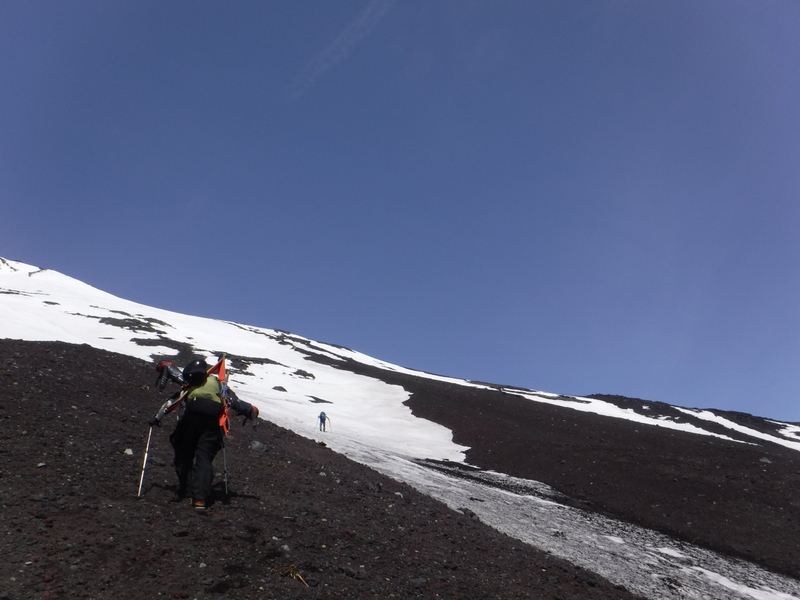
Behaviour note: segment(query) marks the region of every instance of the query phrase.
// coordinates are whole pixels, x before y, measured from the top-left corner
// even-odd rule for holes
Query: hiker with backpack
[[[210,500],[213,475],[213,460],[223,445],[223,436],[227,431],[229,410],[247,419],[254,419],[260,414],[256,407],[239,399],[234,392],[227,387],[223,358],[212,368],[201,358],[194,359],[180,371],[170,363],[162,363],[156,368],[161,372],[157,384],[162,390],[168,380],[181,384],[182,388],[163,404],[156,415],[149,422],[150,427],[158,426],[165,415],[181,407],[183,411],[174,430],[169,438],[174,450],[174,465],[178,479],[178,499],[182,499],[191,494],[192,506],[199,510],[206,509]]]
[[[330,422],[330,420],[327,416],[325,412],[321,412],[318,417],[319,423],[319,430],[326,433],[327,426]]]

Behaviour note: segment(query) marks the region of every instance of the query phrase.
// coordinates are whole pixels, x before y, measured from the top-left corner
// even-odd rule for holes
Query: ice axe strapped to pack
[[[186,383],[180,370],[171,362],[162,362],[157,365],[156,369],[159,374],[156,382],[156,386],[158,389],[163,391],[169,381],[174,382],[182,386]]]

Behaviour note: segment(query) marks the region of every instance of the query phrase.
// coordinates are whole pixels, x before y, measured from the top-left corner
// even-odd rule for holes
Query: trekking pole
[[[225,490],[225,496],[227,497],[229,492],[228,491],[228,479],[227,460],[226,449],[223,441],[223,448],[222,446],[223,454],[224,480]]]
[[[145,450],[142,464],[142,468],[140,477],[138,490],[137,497],[142,498],[142,490],[145,473],[146,463],[147,463],[152,434],[153,430],[153,426],[151,424],[149,431]]]

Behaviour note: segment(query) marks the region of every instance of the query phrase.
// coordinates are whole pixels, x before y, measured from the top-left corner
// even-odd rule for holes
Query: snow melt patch
[[[506,534],[596,573],[612,582],[653,600],[744,600],[754,598],[758,600],[800,600],[800,582],[772,573],[745,561],[731,558],[682,542],[677,542],[664,534],[560,504],[553,497],[554,492],[541,483],[504,476],[504,481],[456,476],[395,455],[387,455],[371,449],[368,455],[362,454],[356,459],[441,501],[455,510],[468,509],[485,523]],[[527,492],[521,494],[511,491],[512,486]]]
[[[772,442],[794,450],[800,450],[800,442],[794,442],[749,428],[729,420],[710,411],[706,410],[690,409],[679,407],[674,407],[680,411],[700,419],[716,423],[734,431],[756,438]],[[786,430],[791,426],[787,426]]]
[[[527,392],[503,387],[503,391],[537,402],[554,405],[582,412],[586,412],[608,417],[624,419],[629,421],[697,434],[715,437],[734,442],[741,443],[741,441],[719,434],[707,431],[688,423],[680,423],[663,418],[645,416],[628,409],[621,408],[609,402],[592,398],[559,396],[540,392]]]
[[[257,406],[262,415],[268,415],[270,420],[309,438],[320,435],[317,418],[320,411],[325,411],[331,419],[331,434],[328,443],[333,448],[348,442],[381,447],[385,450],[419,458],[435,458],[463,462],[466,447],[453,443],[451,431],[441,425],[413,416],[410,409],[402,403],[411,396],[402,387],[388,384],[379,380],[327,367],[314,367],[314,379],[292,378],[286,369],[272,365],[252,365],[247,372],[255,377],[231,376],[231,385],[241,396]],[[287,392],[272,391],[264,392],[267,383],[278,382]]]
[[[708,580],[738,595],[731,597],[751,598],[755,600],[797,600],[796,596],[765,587],[758,589],[749,586],[736,583],[729,578],[700,567],[695,566],[685,570],[690,573],[699,573]]]
[[[790,424],[773,421],[768,421],[779,427],[777,434],[790,439],[796,440],[800,439],[800,425],[794,424]]]

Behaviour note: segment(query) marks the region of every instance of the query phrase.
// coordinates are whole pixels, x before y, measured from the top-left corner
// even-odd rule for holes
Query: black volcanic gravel
[[[495,392],[473,394],[445,385],[433,385],[413,395],[409,403],[414,414],[442,424],[454,431],[454,441],[469,447],[467,461],[476,466],[546,483],[567,496],[571,505],[616,517],[722,553],[755,562],[771,570],[800,580],[800,453],[771,442],[745,444],[553,406]],[[492,429],[503,432],[503,436],[489,435]],[[734,420],[742,415],[728,414]]]
[[[122,600],[160,597],[210,599],[367,598],[530,599],[627,599],[636,597],[597,576],[512,539],[366,467],[353,462],[321,445],[264,421],[257,430],[235,424],[226,443],[231,493],[227,499],[218,476],[215,502],[206,513],[197,513],[185,502],[173,502],[176,488],[167,437],[173,426],[166,423],[154,433],[143,499],[135,498],[147,432],[146,423],[164,397],[151,388],[156,375],[152,364],[84,346],[0,339],[0,600],[39,598],[89,598]],[[221,455],[214,464],[221,470]]]

